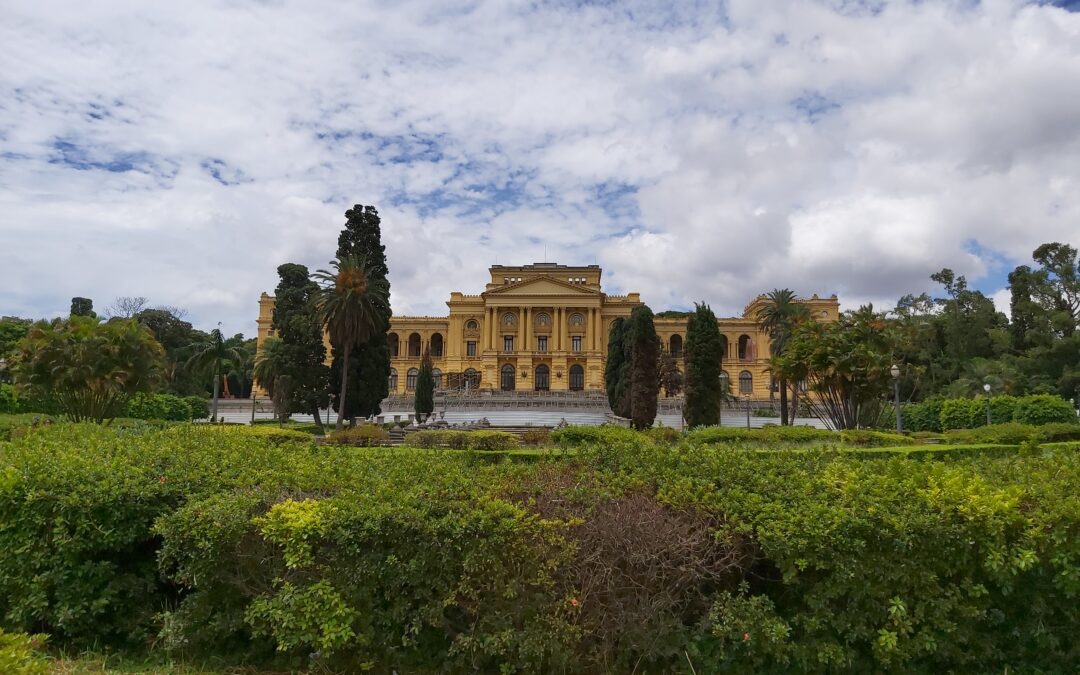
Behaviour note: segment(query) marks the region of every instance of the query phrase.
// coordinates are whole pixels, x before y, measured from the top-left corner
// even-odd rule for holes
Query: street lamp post
[[[992,424],[991,413],[991,402],[990,400],[991,386],[989,383],[985,383],[983,388],[986,393],[986,417],[988,426]]]
[[[902,433],[902,421],[899,396],[899,380],[900,370],[898,366],[894,364],[890,370],[893,382],[894,396],[895,421],[896,433],[898,434]]]
[[[751,429],[750,415],[751,409],[750,402],[751,396],[748,392],[745,396],[746,404],[747,425],[747,429]]]

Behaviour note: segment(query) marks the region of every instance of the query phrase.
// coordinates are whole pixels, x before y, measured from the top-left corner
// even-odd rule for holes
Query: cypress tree
[[[703,303],[695,305],[695,310],[688,319],[685,353],[686,365],[685,390],[685,417],[688,427],[719,424],[722,383],[720,379],[722,369],[722,341],[716,318],[709,306]]]
[[[282,375],[289,384],[282,404],[284,413],[312,413],[317,425],[322,426],[319,410],[328,405],[330,383],[322,328],[312,300],[319,288],[310,278],[308,267],[299,264],[287,263],[278,267],[279,282],[276,288],[272,324],[282,344]]]
[[[370,417],[381,413],[381,402],[389,394],[390,356],[387,335],[390,326],[391,314],[389,307],[382,318],[382,325],[372,335],[366,343],[355,345],[350,350],[349,376],[344,417],[353,420],[357,417]],[[337,253],[338,258],[356,256],[364,259],[374,278],[386,282],[389,290],[388,270],[384,246],[381,241],[381,220],[374,206],[356,205],[345,213],[346,225],[339,235]],[[340,381],[341,358],[334,347],[330,381]],[[333,398],[334,409],[338,410],[341,404],[336,393]]]
[[[81,316],[96,317],[96,314],[93,309],[93,303],[91,299],[77,296],[71,299],[70,314],[72,316]]]
[[[418,417],[422,415],[430,415],[434,409],[434,391],[435,387],[433,373],[433,366],[429,351],[425,350],[418,373],[414,403],[414,410]]]
[[[629,381],[630,417],[634,428],[641,430],[651,427],[655,419],[658,405],[660,340],[655,330],[652,311],[647,305],[640,305],[631,312],[630,327],[626,341],[630,348],[630,376]]]
[[[615,415],[630,418],[629,377],[630,359],[627,341],[628,321],[620,316],[613,323],[609,334],[607,359],[605,366],[605,385],[610,407]]]

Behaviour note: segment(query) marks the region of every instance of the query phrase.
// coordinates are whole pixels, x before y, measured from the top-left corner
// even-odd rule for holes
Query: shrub
[[[187,396],[182,399],[188,404],[191,414],[191,420],[201,420],[210,418],[210,400],[202,396]]]
[[[576,448],[591,444],[609,444],[638,443],[643,437],[638,433],[631,429],[615,425],[604,425],[600,426],[570,426],[554,430],[552,434],[552,439],[559,448]]]
[[[771,425],[757,429],[749,429],[742,427],[701,427],[693,430],[687,434],[688,440],[695,443],[718,444],[736,442],[744,442],[770,444],[784,443],[803,444],[836,440],[840,437],[833,432],[802,425],[784,427]]]
[[[951,430],[945,433],[946,441],[951,444],[996,444],[1017,445],[1036,436],[1037,428],[1033,426],[1013,422],[1004,424],[997,424],[971,429],[961,429]]]
[[[913,439],[899,434],[865,430],[845,430],[839,433],[843,444],[864,447],[889,447],[913,445],[917,442]]]
[[[907,403],[902,406],[902,423],[905,430],[915,432],[935,432],[939,433],[943,431],[941,424],[941,411],[943,404],[943,399],[937,398],[932,398],[919,403]]]
[[[127,403],[126,416],[133,419],[179,421],[188,421],[192,419],[192,410],[185,399],[169,394],[136,393]]]
[[[30,635],[19,633],[9,633],[0,628],[0,673],[7,675],[44,675],[49,672],[46,659],[40,651],[46,640],[45,635]]]
[[[1026,424],[1041,425],[1055,423],[1077,423],[1076,411],[1068,401],[1057,396],[1046,394],[1021,397],[1017,400],[1014,415],[1015,421]]]
[[[1017,398],[1009,395],[997,395],[990,398],[991,420],[993,424],[1002,424],[1014,421],[1015,410],[1018,400]],[[983,403],[985,407],[985,399]]]
[[[20,412],[19,406],[19,402],[16,390],[13,385],[5,384],[0,384],[0,414],[15,414]]]
[[[423,430],[410,433],[406,436],[405,445],[410,447],[430,449],[447,445],[452,434],[462,434],[466,432],[455,431],[455,432],[435,430]]]
[[[523,445],[530,446],[545,446],[551,443],[551,431],[545,428],[536,428],[532,429],[527,429],[522,435],[521,441]]]
[[[941,430],[960,429],[969,429],[986,425],[985,402],[978,399],[972,399],[956,398],[943,401],[940,414]]]
[[[1036,427],[1036,436],[1041,442],[1046,443],[1080,440],[1080,425],[1073,423],[1054,423],[1052,424],[1046,424]]]
[[[468,444],[468,449],[472,450],[493,451],[499,451],[515,449],[519,447],[519,442],[517,437],[512,433],[496,431],[474,431],[472,432],[467,432]]]
[[[367,447],[382,446],[389,438],[389,431],[375,424],[363,424],[356,427],[333,432],[327,436],[326,442],[331,444]]]
[[[0,441],[8,441],[22,437],[31,429],[50,425],[55,423],[54,419],[48,416],[28,413],[16,415],[0,415]]]
[[[676,443],[681,437],[680,431],[672,427],[661,426],[657,426],[649,429],[645,432],[648,437],[657,443],[670,444]]]
[[[208,428],[216,430],[220,433],[226,434],[248,436],[258,439],[262,439],[274,444],[295,443],[311,444],[312,436],[307,433],[293,429],[264,426],[234,425],[204,425]]]

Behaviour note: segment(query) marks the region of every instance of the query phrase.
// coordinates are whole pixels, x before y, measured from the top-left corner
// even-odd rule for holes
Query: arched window
[[[739,382],[740,394],[751,394],[753,391],[753,381],[751,373],[748,371],[742,371],[739,376]]]
[[[399,354],[399,336],[395,333],[389,333],[387,337],[389,350],[391,358],[398,358]]]
[[[680,357],[682,354],[683,344],[683,340],[681,336],[677,334],[671,336],[669,343],[669,350],[671,355],[675,357]]]
[[[479,326],[477,320],[471,319],[466,322],[465,326],[465,330],[470,331],[474,331],[478,330]]]
[[[417,333],[413,333],[409,336],[408,343],[408,357],[421,357],[421,336]]]
[[[468,368],[464,372],[465,387],[470,390],[478,389],[480,385],[480,373],[476,370],[472,368]]]
[[[432,370],[432,374],[434,382],[434,389],[442,389],[442,373],[439,368],[435,368]]]
[[[430,353],[433,358],[441,358],[443,355],[443,346],[444,344],[443,337],[439,332],[432,335],[430,342]]]
[[[500,377],[500,388],[505,391],[511,391],[515,389],[516,381],[516,375],[514,366],[510,364],[506,364],[501,368]]]
[[[391,393],[396,392],[397,388],[398,378],[397,370],[395,368],[391,368],[390,371],[389,380],[388,378],[389,389]]]
[[[550,371],[547,365],[542,364],[537,366],[535,370],[534,387],[536,391],[546,391],[550,389]]]
[[[574,313],[570,315],[568,322],[569,326],[584,326],[585,322],[584,316],[580,313]]]
[[[417,385],[418,373],[418,369],[414,368],[410,368],[407,372],[406,389],[411,391],[415,389]]]
[[[512,312],[508,312],[503,314],[501,320],[501,324],[505,327],[512,327],[516,325],[516,317]]]
[[[578,364],[570,366],[569,373],[569,388],[573,391],[582,391],[584,388],[584,368]]]
[[[540,312],[535,317],[535,323],[536,327],[541,328],[549,327],[551,324],[551,320],[550,316],[546,313]]]
[[[752,358],[752,353],[753,351],[750,337],[744,334],[739,337],[738,342],[738,360],[747,360]]]
[[[719,377],[723,389],[730,393],[730,377],[726,370],[722,370]]]

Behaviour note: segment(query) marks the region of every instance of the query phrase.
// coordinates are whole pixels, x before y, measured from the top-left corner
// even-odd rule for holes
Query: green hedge
[[[405,439],[405,446],[420,448],[429,448],[446,447],[456,449],[461,449],[491,451],[503,451],[519,448],[520,442],[514,434],[506,432],[481,430],[472,431],[450,430],[423,430],[408,434]]]
[[[29,635],[18,633],[9,633],[0,628],[0,673],[7,675],[44,675],[49,672],[47,660],[41,650],[45,642],[45,635]]]
[[[187,403],[190,410],[192,420],[201,420],[210,418],[210,411],[211,401],[207,398],[203,396],[191,395],[182,398]]]
[[[169,394],[157,394],[137,393],[127,403],[126,416],[133,419],[177,421],[190,421],[193,417],[192,410],[187,401],[183,398]]]
[[[1080,661],[1080,613],[1080,443],[1031,446],[850,447],[827,440],[823,451],[812,444],[734,452],[724,442],[685,441],[672,445],[617,428],[558,431],[579,444],[572,459],[531,463],[477,463],[466,453],[271,442],[260,428],[182,425],[136,433],[109,427],[57,424],[0,446],[0,622],[5,629],[49,633],[59,646],[143,645],[288,670],[407,672],[704,672],[1071,672]]]
[[[1019,444],[1025,441],[1033,440],[1040,443],[1049,442],[1080,440],[1080,424],[1048,424],[1039,426],[1014,422],[1012,423],[986,426],[975,429],[953,430],[945,433],[947,442],[964,444],[979,443]]]
[[[916,404],[905,404],[902,409],[904,430],[911,432],[941,432],[945,430],[978,428],[986,425],[986,398],[959,399],[932,399]],[[991,422],[995,424],[1014,422],[1037,425],[1053,423],[1077,423],[1076,412],[1067,400],[1051,395],[1033,395],[1018,397],[1001,395],[990,397]]]
[[[1017,400],[1014,416],[1015,421],[1026,424],[1039,425],[1058,423],[1077,424],[1077,418],[1076,411],[1068,401],[1056,396],[1047,394],[1022,397]]]
[[[332,432],[326,437],[326,442],[332,444],[365,447],[372,447],[384,445],[389,440],[389,432],[381,426],[373,424],[362,424],[354,428]]]

